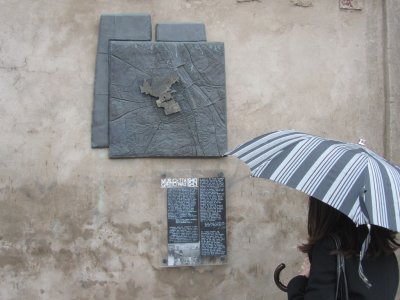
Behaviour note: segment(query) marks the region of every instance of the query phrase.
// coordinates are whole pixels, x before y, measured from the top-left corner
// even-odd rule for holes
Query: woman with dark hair
[[[368,234],[368,229],[366,225],[357,227],[348,217],[337,210],[317,199],[310,196],[308,218],[308,241],[299,247],[300,251],[307,254],[310,262],[298,275],[290,280],[287,290],[289,300],[322,300],[345,299],[339,295],[336,299],[337,293],[337,260],[338,254],[344,256],[345,274],[349,300],[368,300],[372,299],[387,300],[395,299],[399,281],[399,268],[394,252],[400,245],[395,241],[395,232],[384,228],[372,225],[370,232],[371,238],[367,252],[361,263],[365,275],[372,286],[368,287],[359,275],[360,253],[362,245]],[[340,242],[340,249],[335,242],[335,236]]]

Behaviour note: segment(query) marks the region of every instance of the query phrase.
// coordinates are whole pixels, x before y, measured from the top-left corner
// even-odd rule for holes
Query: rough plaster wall
[[[400,1],[389,0],[384,2],[384,11],[385,21],[384,25],[385,51],[384,55],[386,63],[385,64],[385,87],[386,109],[386,116],[385,114],[386,123],[385,154],[387,158],[400,165],[400,144],[397,142],[400,134],[400,125],[398,121],[398,116],[400,112],[400,86],[398,83],[400,80],[400,58],[398,54],[400,51],[400,39],[398,38],[400,35],[400,21],[398,17],[400,13]]]
[[[236,159],[134,159],[108,160],[106,150],[91,150],[90,145],[90,130],[94,69],[99,16],[103,13],[144,12],[151,14],[153,26],[158,22],[179,21],[205,22],[209,41],[225,42],[226,59],[229,146],[233,147],[251,137],[271,130],[292,128],[352,142],[363,136],[370,148],[382,154],[384,146],[384,101],[382,31],[382,2],[377,0],[366,1],[362,12],[340,11],[336,0],[314,0],[311,7],[294,6],[291,1],[271,0],[238,3],[234,0],[81,1],[77,0],[54,1],[0,0],[0,126],[1,130],[0,165],[0,299],[287,299],[273,284],[272,272],[282,260],[288,265],[282,276],[284,282],[297,271],[303,256],[296,251],[296,245],[305,238],[306,199],[302,194],[260,179],[251,179],[247,168]],[[212,175],[222,171],[226,175],[229,264],[217,267],[166,269],[160,267],[160,253],[163,248],[164,195],[159,186],[160,174]]]

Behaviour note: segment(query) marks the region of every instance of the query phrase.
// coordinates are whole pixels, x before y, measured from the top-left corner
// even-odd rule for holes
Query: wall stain
[[[116,300],[136,299],[140,299],[140,293],[143,289],[142,287],[137,285],[135,281],[131,280],[130,279],[127,283],[126,281],[126,289],[119,288],[117,291],[116,298]]]
[[[139,234],[147,230],[151,230],[152,226],[150,222],[146,221],[140,224],[141,225],[128,224],[116,223],[111,221],[110,224],[115,228],[117,233],[123,236],[131,235],[132,234]]]
[[[84,289],[88,289],[96,286],[99,285],[103,287],[104,286],[109,282],[105,281],[91,280],[87,280],[85,281],[81,281],[81,285]]]
[[[205,289],[209,291],[223,283],[226,278],[226,266],[219,266],[211,269],[199,268],[169,268],[158,270],[156,273],[157,281],[166,285],[173,289],[175,293],[170,296],[174,299],[195,299],[198,295],[202,295]],[[203,283],[201,285],[192,283],[198,283],[199,282]]]
[[[255,264],[255,265],[250,266],[247,272],[250,275],[254,277],[256,277],[263,276],[264,274],[264,270],[259,264]]]
[[[21,271],[27,267],[27,261],[22,251],[14,249],[1,249],[0,252],[0,268],[3,268],[8,267],[17,272]]]
[[[75,258],[74,259],[74,254],[68,249],[60,249],[59,251],[55,252],[53,252],[53,256],[56,262],[55,265],[56,269],[60,269],[63,273],[67,275],[67,274],[71,273],[71,271],[75,269],[77,265],[77,262]]]
[[[29,254],[33,256],[43,257],[50,256],[52,253],[51,246],[51,242],[48,241],[44,239],[32,239],[30,238],[25,241],[26,249],[27,254]]]

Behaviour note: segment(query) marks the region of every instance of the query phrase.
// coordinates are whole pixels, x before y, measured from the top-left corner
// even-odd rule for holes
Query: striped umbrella
[[[400,228],[400,168],[388,162],[380,156],[360,144],[345,143],[295,131],[288,130],[274,132],[260,136],[239,146],[226,154],[235,156],[242,160],[250,167],[252,176],[269,179],[296,189],[316,198],[337,209],[352,219],[356,225],[373,224],[399,232]]]

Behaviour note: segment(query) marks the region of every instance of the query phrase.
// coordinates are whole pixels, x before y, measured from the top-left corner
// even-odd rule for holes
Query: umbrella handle
[[[274,272],[274,279],[275,283],[278,287],[280,289],[284,292],[287,292],[287,286],[286,286],[281,282],[279,277],[281,272],[286,266],[283,262],[276,267],[276,268]]]

